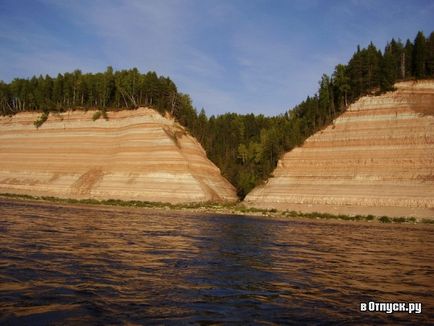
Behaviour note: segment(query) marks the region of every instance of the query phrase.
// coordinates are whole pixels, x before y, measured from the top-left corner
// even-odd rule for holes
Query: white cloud
[[[0,21],[0,61],[7,63],[0,66],[0,77],[5,79],[12,78],[11,74],[22,76],[43,73],[55,74],[80,68],[84,71],[100,71],[110,64],[116,69],[136,67],[143,71],[153,70],[174,80],[181,92],[190,94],[196,106],[213,114],[231,111],[243,113],[251,112],[273,114],[282,112],[315,92],[322,73],[331,73],[337,63],[346,62],[358,43],[364,47],[370,40],[381,43],[390,38],[390,30],[409,29],[413,38],[416,31],[409,26],[416,26],[418,17],[426,17],[428,13],[422,13],[418,16],[407,7],[409,18],[405,22],[399,21],[403,11],[398,8],[390,8],[393,15],[387,22],[395,24],[387,28],[383,26],[380,18],[386,16],[384,10],[371,10],[385,5],[373,1],[352,3],[343,1],[330,4],[317,0],[302,0],[275,3],[285,8],[283,12],[269,10],[264,2],[174,0],[154,1],[126,0],[111,1],[107,0],[81,1],[41,0],[44,4],[55,11],[65,24],[64,35],[53,30],[46,29],[38,22],[18,17]],[[364,11],[366,24],[360,24],[361,19],[355,9]],[[317,17],[318,21],[309,20],[305,17]]]

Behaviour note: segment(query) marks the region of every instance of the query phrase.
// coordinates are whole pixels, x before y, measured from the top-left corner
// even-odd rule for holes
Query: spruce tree
[[[414,73],[412,65],[413,59],[412,61],[413,53],[413,43],[408,39],[407,39],[404,50],[405,70],[405,78],[408,78],[414,76]]]
[[[426,56],[427,54],[426,61],[426,75],[430,77],[434,77],[434,32],[432,32],[429,37],[426,44]]]
[[[391,48],[390,47],[386,47],[386,49],[381,61],[381,71],[380,76],[381,74],[380,87],[382,91],[384,91],[391,90],[397,78],[396,73],[397,69],[396,68],[396,62]]]
[[[350,88],[350,81],[348,76],[347,75],[346,69],[345,65],[341,64],[340,64],[335,67],[335,73],[334,71],[333,77],[334,83],[337,88],[338,92],[338,97],[337,101],[339,106],[345,106],[345,108],[348,104],[348,94],[351,89]]]
[[[414,42],[412,62],[413,73],[416,78],[421,78],[425,76],[425,68],[426,46],[426,41],[423,32],[419,31],[416,37]]]

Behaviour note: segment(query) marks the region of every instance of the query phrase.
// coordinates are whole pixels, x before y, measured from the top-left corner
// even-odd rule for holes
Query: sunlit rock
[[[400,216],[407,215],[434,217],[434,81],[403,82],[396,84],[396,90],[379,96],[367,96],[360,99],[330,125],[326,128],[307,139],[303,145],[285,154],[267,183],[254,189],[245,199],[245,203],[251,206],[307,211]]]
[[[133,111],[108,112],[108,121],[103,118],[93,121],[94,111],[76,111],[59,114],[50,114],[49,118],[40,128],[36,129],[33,122],[39,118],[40,113],[19,113],[13,117],[0,117],[0,192],[75,198],[115,199],[170,202],[233,201],[237,199],[234,187],[220,174],[220,170],[208,159],[203,148],[185,129],[171,118],[162,116],[152,109],[141,108]]]

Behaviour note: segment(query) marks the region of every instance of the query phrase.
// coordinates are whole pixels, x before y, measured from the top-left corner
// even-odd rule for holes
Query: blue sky
[[[180,91],[191,95],[195,108],[205,108],[208,114],[217,114],[226,112],[276,114],[282,113],[316,92],[322,73],[330,74],[337,63],[346,63],[358,45],[367,46],[371,40],[381,49],[392,38],[413,39],[419,29],[427,35],[434,30],[434,1],[402,0],[389,1],[353,0],[332,1],[300,0],[287,1],[225,0],[186,0],[180,1],[158,0],[89,0],[85,1],[41,0],[26,1],[16,0],[0,0],[0,79],[9,82],[15,77],[29,77],[41,74],[55,75],[77,69],[87,72],[103,71],[109,65],[117,69],[139,68],[142,72],[153,70],[174,80]]]

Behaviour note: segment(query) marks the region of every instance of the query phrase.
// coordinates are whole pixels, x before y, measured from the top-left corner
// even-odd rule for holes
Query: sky
[[[382,50],[390,39],[413,40],[420,29],[427,37],[434,29],[434,1],[408,0],[344,0],[340,1],[326,0],[179,0],[69,0],[0,0],[0,80],[8,82],[17,77],[28,78],[34,75],[54,75],[79,69],[83,72],[100,72],[111,66],[117,70],[137,67],[141,72],[154,71],[158,74],[170,77],[176,84],[180,92],[189,94],[198,110],[204,108],[208,115],[230,112],[272,115],[283,113],[317,91],[322,73],[331,74],[338,63],[347,63],[357,46],[366,47],[371,41]]]

